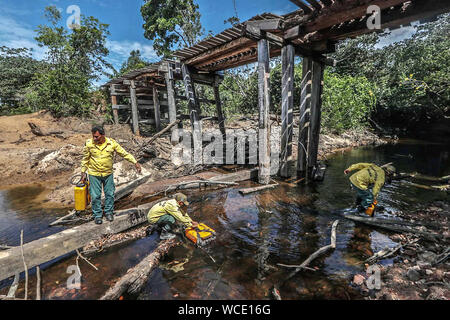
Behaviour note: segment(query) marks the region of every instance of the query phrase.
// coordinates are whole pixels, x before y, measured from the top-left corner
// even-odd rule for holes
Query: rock
[[[422,252],[424,253],[419,254],[419,258],[424,261],[427,262],[431,263],[432,262],[436,259],[437,255],[432,252],[428,251]]]
[[[411,268],[407,271],[406,275],[409,280],[414,281],[418,281],[420,279],[420,275],[418,271],[412,268]]]
[[[417,267],[418,265],[420,269],[425,269],[431,267],[431,264],[428,262],[421,261],[417,261]]]
[[[352,282],[356,285],[360,286],[364,284],[365,278],[363,275],[358,274],[356,275],[355,275]]]
[[[433,271],[429,269],[426,269],[425,272],[428,276],[429,275],[433,274]]]

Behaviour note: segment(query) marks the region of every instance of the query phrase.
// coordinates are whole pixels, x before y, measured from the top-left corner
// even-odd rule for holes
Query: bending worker
[[[155,224],[161,230],[160,237],[161,240],[173,239],[176,235],[172,232],[177,221],[184,225],[186,227],[197,227],[199,224],[191,219],[186,212],[187,206],[190,204],[187,200],[187,196],[181,193],[175,193],[174,199],[162,201],[156,204],[150,209],[147,217],[150,224]]]
[[[359,211],[364,211],[368,216],[373,216],[377,203],[377,195],[385,183],[387,177],[389,184],[392,177],[396,171],[396,168],[390,164],[385,165],[380,167],[372,163],[357,163],[359,164],[354,164],[344,171],[344,175],[348,175],[352,171],[359,170],[350,177],[351,186],[357,192],[357,203]]]
[[[104,210],[106,218],[110,222],[114,220],[114,201],[115,187],[113,175],[113,156],[115,152],[130,162],[134,164],[138,173],[141,173],[141,166],[132,155],[128,153],[113,139],[106,137],[104,129],[100,126],[94,126],[91,131],[93,138],[86,141],[83,152],[84,156],[81,163],[82,178],[82,182],[86,182],[88,173],[89,177],[90,186],[89,190],[91,198],[93,215],[96,224],[101,224],[103,215],[101,199],[102,187],[105,195],[105,203]]]

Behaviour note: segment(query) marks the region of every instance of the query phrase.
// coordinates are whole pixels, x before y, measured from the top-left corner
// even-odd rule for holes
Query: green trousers
[[[374,199],[373,194],[371,189],[369,187],[367,190],[363,190],[357,187],[353,184],[351,184],[352,188],[356,191],[359,204],[365,209],[366,209],[373,203]]]
[[[115,187],[113,175],[112,173],[111,175],[103,177],[89,175],[90,186],[89,190],[91,198],[91,204],[94,218],[100,218],[103,216],[102,207],[101,197],[102,193],[102,186],[104,191],[105,197],[104,211],[106,215],[114,213],[114,201]]]
[[[156,223],[158,227],[166,231],[170,232],[174,226],[176,222],[175,218],[171,215],[167,214],[162,216],[161,216],[157,222]]]

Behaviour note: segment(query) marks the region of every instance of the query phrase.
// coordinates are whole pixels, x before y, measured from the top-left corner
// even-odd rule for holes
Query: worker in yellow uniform
[[[103,186],[105,197],[105,204],[104,208],[106,219],[110,222],[114,220],[114,200],[115,188],[113,174],[113,156],[115,152],[130,162],[134,164],[138,173],[141,173],[141,166],[132,155],[127,152],[113,139],[106,137],[103,127],[99,126],[94,126],[91,131],[93,138],[86,141],[83,153],[83,158],[81,164],[82,178],[82,182],[86,182],[87,175],[89,175],[90,186],[89,190],[91,198],[92,208],[94,219],[96,224],[101,224],[103,215],[101,201],[102,188]]]
[[[148,213],[148,220],[150,224],[154,224],[161,230],[160,239],[163,240],[173,239],[176,235],[172,232],[177,221],[186,227],[197,227],[198,223],[192,220],[186,212],[187,207],[190,203],[187,200],[187,196],[181,193],[175,194],[173,199],[161,201],[153,206]]]
[[[385,183],[387,177],[389,182],[396,171],[396,168],[390,164],[385,165],[380,167],[372,163],[358,163],[354,164],[344,171],[344,175],[348,175],[352,171],[359,170],[350,177],[351,186],[357,192],[357,203],[359,206],[360,211],[364,211],[368,216],[373,216],[377,203],[377,197],[379,192]]]

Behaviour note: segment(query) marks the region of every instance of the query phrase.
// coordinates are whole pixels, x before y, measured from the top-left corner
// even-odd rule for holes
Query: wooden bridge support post
[[[201,164],[202,158],[202,131],[200,119],[199,104],[197,97],[195,93],[195,87],[191,77],[190,72],[188,68],[185,64],[182,64],[181,68],[185,90],[186,98],[187,98],[190,115],[190,119],[192,128],[192,138],[194,150],[194,165],[198,165]]]
[[[259,118],[258,148],[259,152],[259,184],[270,184],[270,135],[269,118],[270,106],[270,88],[269,47],[268,41],[265,39],[258,40],[258,96]]]
[[[302,81],[300,86],[301,90],[300,109],[299,131],[298,144],[297,172],[299,177],[303,177],[306,175],[307,163],[307,153],[309,130],[310,115],[311,101],[311,92],[312,70],[312,62],[311,58],[307,57],[302,57]]]
[[[169,122],[172,123],[177,120],[177,115],[175,95],[174,85],[174,81],[173,72],[170,65],[166,64],[167,68],[167,72],[165,73],[165,77],[167,90],[168,102]],[[174,145],[179,143],[179,133],[177,128],[171,128],[171,143]]]
[[[134,134],[139,136],[140,135],[139,128],[139,117],[137,101],[136,90],[136,85],[134,80],[131,80],[130,84],[130,88],[131,106],[133,132]]]
[[[310,125],[309,129],[308,150],[308,178],[311,179],[313,178],[314,167],[317,167],[317,162],[319,139],[320,129],[321,113],[321,109],[322,101],[321,97],[323,89],[323,84],[324,64],[320,62],[313,60],[312,65],[312,77],[311,100]]]
[[[155,120],[155,124],[156,132],[159,132],[160,130],[160,104],[158,95],[158,91],[154,85],[153,87],[153,98],[154,108]]]
[[[292,160],[292,148],[293,126],[294,79],[294,66],[295,50],[293,44],[288,44],[282,48],[282,116],[281,146],[280,169],[280,175],[283,177],[289,177],[290,174],[289,165]]]
[[[113,112],[114,124],[119,124],[118,110],[113,108],[117,105],[117,96],[115,95],[111,95],[111,102],[113,109],[112,108]]]
[[[220,96],[219,88],[219,84],[218,77],[216,77],[216,79],[214,83],[214,92],[216,105],[219,127],[223,137],[225,138],[225,119],[222,107]]]

